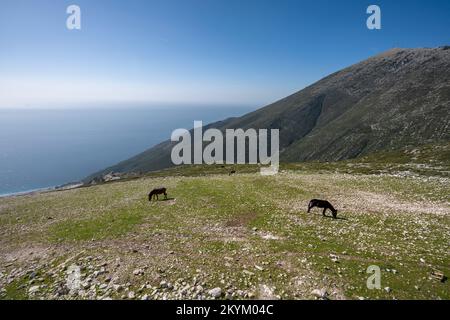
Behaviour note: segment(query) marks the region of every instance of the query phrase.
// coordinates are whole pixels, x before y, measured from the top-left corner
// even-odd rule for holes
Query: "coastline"
[[[84,186],[84,184],[79,182],[76,183],[71,183],[60,186],[47,187],[28,190],[24,191],[1,194],[0,195],[0,199],[7,198],[11,198],[15,197],[31,195],[44,193],[56,191],[61,191],[75,189]]]
[[[33,194],[46,192],[54,190],[56,190],[56,187],[49,187],[45,188],[40,188],[23,191],[0,194],[0,199],[5,198],[9,198],[13,197],[22,196]]]

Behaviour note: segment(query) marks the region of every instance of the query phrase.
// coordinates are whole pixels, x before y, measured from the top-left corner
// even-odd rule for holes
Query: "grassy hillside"
[[[414,174],[409,176],[364,174],[367,165],[348,166],[349,162],[334,164],[285,165],[279,176],[261,177],[254,167],[237,167],[238,174],[230,176],[220,167],[190,167],[158,172],[146,177],[71,190],[5,198],[0,199],[0,298],[5,299],[19,298],[94,299],[143,299],[212,298],[211,288],[220,288],[220,298],[241,299],[263,298],[312,299],[319,294],[331,299],[450,299],[449,281],[441,282],[431,275],[434,271],[450,275],[450,230],[449,177]],[[331,201],[339,211],[337,220],[322,216],[319,209],[307,215],[306,208],[310,198],[325,198]],[[381,290],[368,290],[366,268],[374,264],[381,268]],[[169,200],[148,203],[147,192],[155,186],[168,187]],[[68,273],[76,266],[81,267],[81,288],[69,290],[67,283]]]

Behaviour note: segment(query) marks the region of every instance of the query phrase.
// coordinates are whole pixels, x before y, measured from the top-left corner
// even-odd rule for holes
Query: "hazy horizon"
[[[151,109],[135,107],[124,109],[48,109],[28,110],[24,113],[22,109],[0,109],[0,195],[11,194],[55,186],[78,181],[93,173],[133,156],[169,138],[172,131],[178,128],[192,128],[194,120],[203,120],[205,124],[233,116],[239,116],[254,109],[247,107],[216,108],[196,107],[187,108],[163,107]]]
[[[338,70],[395,47],[434,47],[447,44],[450,31],[447,14],[450,8],[449,1],[435,1],[433,7],[422,1],[378,1],[382,14],[382,30],[369,30],[366,26],[368,2],[359,0],[334,3],[322,0],[313,2],[291,1],[212,1],[139,1],[68,1],[42,0],[38,2],[27,0],[4,0],[0,12],[0,37],[3,48],[0,52],[0,108],[66,108],[97,104],[109,105],[146,104],[242,105],[263,106],[293,93]],[[81,9],[81,30],[70,30],[66,28],[67,6],[77,4]]]

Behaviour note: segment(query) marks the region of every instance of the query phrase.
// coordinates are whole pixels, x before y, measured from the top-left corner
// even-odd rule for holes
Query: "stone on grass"
[[[221,297],[222,293],[222,289],[219,287],[215,287],[217,288],[214,288],[208,291],[209,295],[214,298],[217,298]]]
[[[312,295],[319,299],[327,299],[328,295],[328,292],[324,289],[313,289],[311,293]]]
[[[34,294],[38,292],[40,288],[41,287],[37,285],[35,286],[30,287],[28,292],[30,293],[28,294]]]

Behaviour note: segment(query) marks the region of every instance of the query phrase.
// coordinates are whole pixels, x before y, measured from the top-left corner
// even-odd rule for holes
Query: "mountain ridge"
[[[280,160],[290,162],[316,160],[323,161],[332,161],[350,159],[383,150],[394,150],[404,147],[450,140],[449,116],[450,104],[450,46],[435,48],[403,49],[395,48],[374,56],[333,73],[295,93],[259,109],[239,117],[230,118],[207,125],[204,129],[213,127],[223,131],[229,128],[280,129]],[[174,143],[165,141],[127,160],[93,174],[83,181],[88,181],[109,172],[125,173],[154,171],[172,166],[170,152]]]

